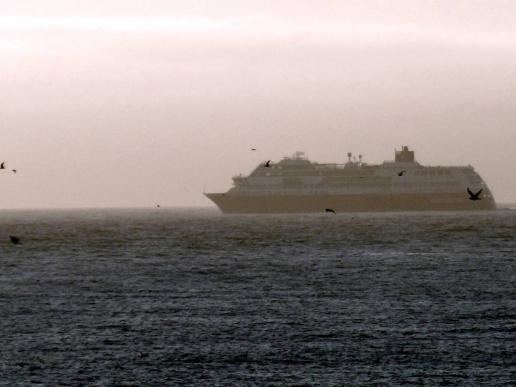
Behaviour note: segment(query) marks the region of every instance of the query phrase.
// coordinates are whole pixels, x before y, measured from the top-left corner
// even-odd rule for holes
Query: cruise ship
[[[489,188],[485,182],[472,166],[424,166],[416,162],[414,152],[404,145],[400,150],[395,150],[395,161],[386,161],[378,165],[371,165],[362,161],[362,156],[355,157],[348,152],[348,160],[345,164],[312,162],[301,152],[297,152],[291,157],[286,157],[277,163],[267,162],[261,163],[247,176],[240,175],[233,177],[233,187],[224,193],[204,193],[207,197],[213,201],[223,213],[299,213],[324,212],[328,209],[337,212],[418,211],[471,211],[496,209],[496,204]],[[480,192],[475,199],[470,195]]]

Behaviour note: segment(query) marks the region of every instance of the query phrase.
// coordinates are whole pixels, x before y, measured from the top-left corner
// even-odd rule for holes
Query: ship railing
[[[347,194],[357,194],[390,193],[420,193],[443,192],[462,192],[462,186],[459,184],[445,184],[425,183],[421,182],[420,184],[400,185],[381,185],[353,187],[331,187],[315,189],[314,188],[300,189],[295,188],[291,189],[285,188],[272,190],[264,188],[252,189],[242,189],[235,192],[235,194],[243,196],[283,196],[294,195],[299,196]]]

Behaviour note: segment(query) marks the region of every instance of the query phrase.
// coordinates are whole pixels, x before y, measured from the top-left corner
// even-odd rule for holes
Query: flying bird
[[[256,148],[251,148],[251,151],[256,151]]]
[[[156,207],[159,208],[160,208],[160,204],[157,204]]]
[[[467,191],[468,195],[469,193],[469,200],[476,201],[482,199],[479,196],[481,193],[483,189],[480,189],[477,193],[473,193],[468,186]]]
[[[18,170],[14,169],[11,171],[16,174],[18,172],[16,171]]]
[[[335,210],[334,210],[330,208],[326,208],[325,211],[327,213],[331,213],[336,214]]]
[[[399,172],[398,175],[399,176],[403,176],[403,174],[407,171],[403,170]]]
[[[15,244],[15,245],[20,243],[20,238],[19,238],[15,236],[11,236],[9,237],[11,242],[14,244]]]
[[[2,162],[0,165],[0,169],[6,169],[5,166],[5,162]]]
[[[270,162],[271,164],[271,160],[268,160],[265,164],[264,166],[267,167],[271,167]]]

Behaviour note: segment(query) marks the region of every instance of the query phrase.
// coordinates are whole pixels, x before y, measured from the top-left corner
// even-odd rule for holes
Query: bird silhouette
[[[399,172],[398,175],[399,176],[403,176],[403,174],[407,171],[403,170]]]
[[[335,210],[334,210],[330,208],[326,208],[325,211],[325,212],[330,213],[336,214]]]
[[[15,244],[15,245],[20,243],[20,238],[19,238],[15,236],[11,236],[9,237],[11,242],[14,244]]]
[[[267,167],[271,167],[270,162],[271,164],[271,160],[268,160],[265,164],[264,166]]]
[[[469,200],[476,201],[482,199],[479,196],[483,190],[484,189],[480,189],[477,193],[473,193],[468,186],[467,191],[468,195],[469,193]]]
[[[18,172],[16,171],[18,170],[14,169],[11,171],[16,174]]]
[[[5,162],[2,162],[0,165],[0,169],[6,169],[5,166]]]
[[[251,148],[251,151],[256,151],[256,148]]]
[[[156,207],[159,208],[160,208],[160,204],[157,204]]]

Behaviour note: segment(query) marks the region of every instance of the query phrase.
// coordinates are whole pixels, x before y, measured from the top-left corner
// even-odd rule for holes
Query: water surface
[[[145,210],[0,211],[0,384],[89,385],[275,385],[412,384],[495,385],[516,384],[516,211],[506,210],[481,213],[446,213],[226,216],[209,209],[161,209]],[[10,243],[8,235],[19,235],[23,243],[15,246]]]

